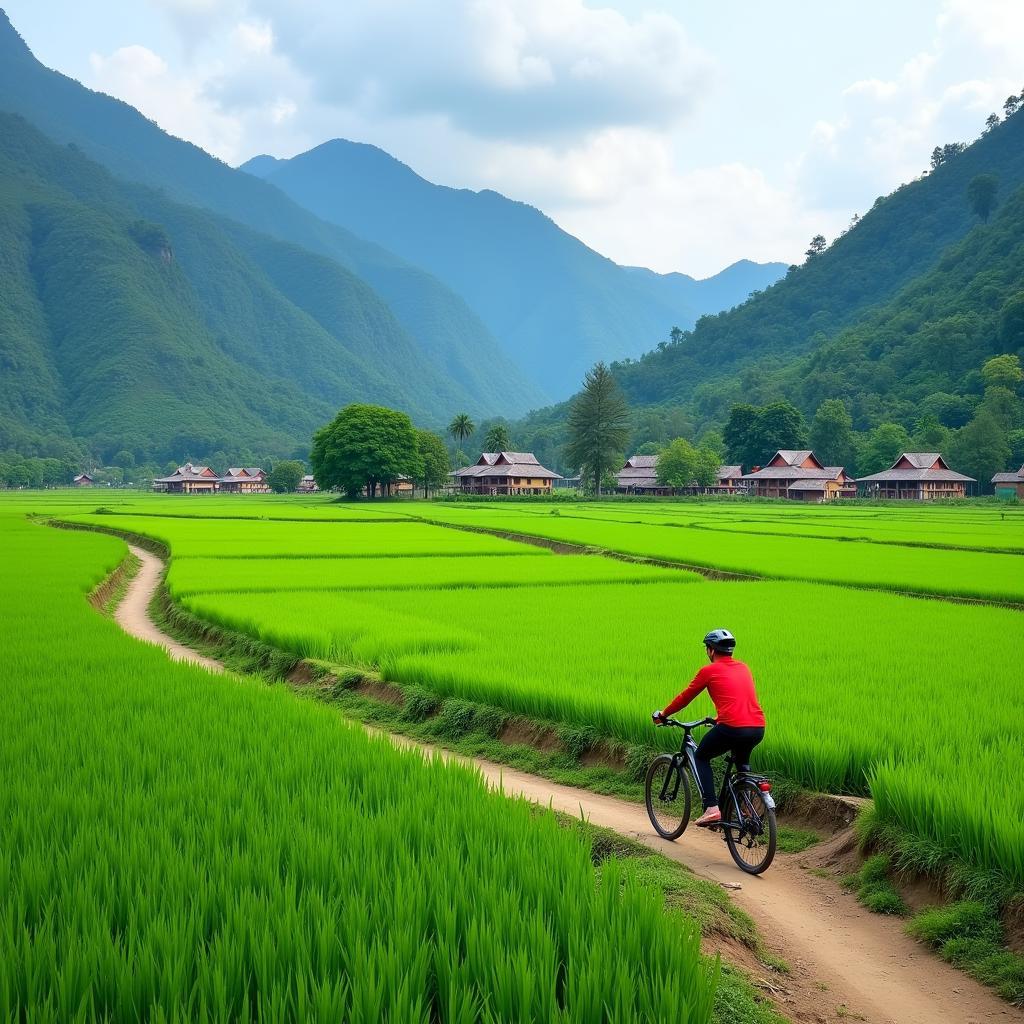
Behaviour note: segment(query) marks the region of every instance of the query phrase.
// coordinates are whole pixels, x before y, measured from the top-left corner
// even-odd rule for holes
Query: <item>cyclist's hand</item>
[[[665,720],[662,710],[657,710],[652,713],[652,718],[653,722],[657,725],[663,725]]]

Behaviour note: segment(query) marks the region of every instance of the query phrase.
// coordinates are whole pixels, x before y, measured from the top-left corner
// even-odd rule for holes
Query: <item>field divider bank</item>
[[[767,577],[751,574],[724,570],[704,565],[619,552],[615,550],[554,539],[532,534],[464,524],[460,524],[427,518],[416,517],[418,521],[440,527],[493,536],[514,542],[548,549],[557,554],[589,555],[608,558],[628,563],[694,572],[708,579],[719,581],[757,581]]]
[[[588,554],[632,563],[684,570],[699,574],[710,580],[749,582],[771,580],[800,582],[891,594],[900,597],[939,601],[962,605],[998,607],[1024,612],[1024,601],[956,594],[929,590],[906,590],[881,581],[877,584],[843,579],[830,579],[793,573],[763,572],[759,574],[723,569],[703,563],[636,554],[596,545],[493,527],[474,525],[416,516],[416,520],[430,525],[485,535],[548,549],[558,554]],[[697,527],[701,532],[755,538],[762,534]],[[969,554],[980,553],[975,549],[930,547],[930,550],[943,550]],[[798,541],[802,536],[763,534]],[[912,545],[879,544],[876,546],[907,547]],[[811,540],[826,539],[832,542],[838,538],[807,537]],[[581,517],[565,516],[583,522],[594,522]],[[996,552],[1001,555],[1020,553]]]
[[[706,833],[688,833],[678,843],[668,843],[654,835],[642,806],[581,788],[561,785],[486,759],[443,753],[437,746],[397,737],[387,732],[393,743],[418,748],[424,755],[469,760],[492,787],[612,831],[692,869],[704,879],[729,886],[734,903],[754,920],[771,955],[783,959],[789,973],[762,986],[778,996],[781,1010],[799,1020],[861,1019],[872,1024],[930,1024],[937,1020],[989,1022],[1007,1020],[1008,1007],[987,990],[945,963],[920,955],[921,947],[904,933],[898,920],[869,913],[848,896],[838,895],[832,882],[807,871],[796,858],[781,858],[767,875],[753,880],[737,874],[718,838]],[[343,690],[380,684],[368,678],[315,676],[320,667],[279,651],[280,662],[266,661],[269,676],[291,678],[293,683],[319,683],[319,691],[340,684]],[[167,595],[162,596],[160,565],[156,574],[140,573],[128,587],[134,605],[159,610]],[[211,626],[205,634],[208,645],[231,640],[227,632]],[[176,643],[157,627],[158,642],[166,646]],[[122,623],[130,633],[137,624],[134,616]]]

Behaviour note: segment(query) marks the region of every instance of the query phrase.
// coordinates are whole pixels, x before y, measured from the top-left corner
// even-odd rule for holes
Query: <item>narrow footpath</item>
[[[575,816],[582,814],[595,825],[609,828],[691,868],[697,875],[725,885],[736,904],[753,918],[769,950],[792,968],[788,975],[772,975],[770,986],[780,1012],[794,1022],[866,1021],[870,1024],[971,1024],[1024,1021],[1024,1014],[996,997],[991,991],[943,962],[902,932],[902,921],[868,912],[831,880],[817,877],[800,867],[799,856],[779,855],[767,874],[757,878],[741,874],[733,864],[723,841],[716,835],[691,828],[675,843],[654,835],[644,808],[626,801],[559,784],[491,762],[473,759],[486,781],[495,788]],[[142,565],[115,614],[116,621],[129,634],[164,647],[173,659],[195,662],[217,673],[224,667],[163,634],[149,618],[148,608],[164,567],[160,558],[134,545],[128,545]],[[397,744],[448,757],[465,758],[385,732]]]

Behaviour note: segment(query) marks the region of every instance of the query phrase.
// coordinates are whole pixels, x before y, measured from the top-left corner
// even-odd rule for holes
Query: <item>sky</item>
[[[1011,0],[529,0],[89,0],[0,0],[38,59],[89,86],[128,101],[169,131],[236,165],[261,152],[285,158],[337,137],[378,145],[433,182],[458,187],[491,188],[540,208],[566,230],[618,263],[707,277],[738,259],[798,261],[813,234],[833,237],[878,197],[924,172],[934,145],[977,138],[987,115],[1024,86],[1024,1]]]

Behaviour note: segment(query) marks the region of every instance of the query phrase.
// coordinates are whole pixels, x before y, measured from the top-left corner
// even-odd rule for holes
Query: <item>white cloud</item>
[[[183,57],[132,45],[92,59],[92,85],[124,98],[168,129],[235,163],[261,151],[287,157],[338,135],[380,145],[437,183],[496,190],[538,206],[593,247],[618,261],[706,275],[737,258],[798,260],[813,233],[836,234],[854,212],[925,169],[933,145],[976,137],[986,114],[1023,85],[1018,56],[1024,49],[1024,5],[994,0],[949,0],[902,64],[832,89],[808,115],[801,145],[782,135],[770,144],[794,153],[790,161],[747,149],[745,139],[706,159],[690,113],[707,109],[719,80],[739,70],[716,62],[692,42],[679,19],[665,12],[626,13],[581,0],[180,0],[149,0],[166,13],[184,45]],[[757,107],[742,112],[712,110],[713,133],[742,129]]]
[[[843,91],[843,115],[831,123],[822,121],[811,130],[806,149],[797,162],[799,185],[813,204],[867,209],[877,195],[888,193],[898,184],[912,179],[927,169],[932,148],[953,141],[970,142],[980,134],[988,112],[1000,112],[1006,95],[1019,90],[1020,53],[1024,51],[1024,5],[992,0],[949,0],[936,20],[930,48],[907,59],[891,79],[872,78],[854,82]]]

